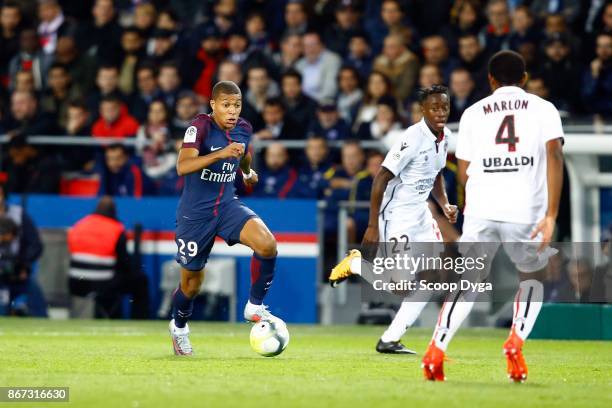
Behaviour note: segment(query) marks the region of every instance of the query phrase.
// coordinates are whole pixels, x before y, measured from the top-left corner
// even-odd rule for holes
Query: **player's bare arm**
[[[195,148],[182,148],[179,152],[176,168],[178,175],[183,176],[195,172],[200,171],[218,161],[229,158],[240,158],[244,153],[244,146],[240,143],[231,143],[231,144],[222,149],[203,156],[199,156],[199,150]]]
[[[378,174],[375,176],[371,192],[369,220],[367,228],[363,238],[362,245],[373,244],[377,244],[379,237],[379,219],[380,209],[383,197],[388,184],[395,176],[391,171],[384,167],[382,167]]]
[[[457,168],[458,166],[457,175],[457,179],[460,185],[464,187],[465,188],[468,179],[467,170],[470,164],[470,162],[465,160],[459,159],[457,159]]]
[[[458,210],[456,205],[451,205],[448,200],[445,187],[444,179],[440,171],[436,177],[431,194],[438,204],[443,211],[445,216],[448,220],[452,224],[456,223],[457,219]]]
[[[246,185],[253,185],[257,184],[258,180],[258,174],[251,168],[252,156],[250,152],[245,154],[240,162],[240,168],[243,174],[243,180]]]
[[[548,207],[544,218],[537,225],[531,236],[533,240],[540,232],[542,235],[542,242],[538,250],[541,251],[551,242],[554,231],[556,220],[558,213],[563,180],[563,161],[562,144],[561,139],[556,139],[546,142],[547,160],[547,178],[548,200]]]

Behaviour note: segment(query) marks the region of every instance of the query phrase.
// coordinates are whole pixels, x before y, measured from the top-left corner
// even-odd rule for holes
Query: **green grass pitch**
[[[612,407],[612,342],[530,340],[524,348],[531,375],[526,384],[513,384],[506,380],[501,346],[506,335],[506,330],[477,329],[460,331],[449,349],[450,362],[446,364],[447,383],[430,383],[423,380],[420,368],[420,356],[380,356],[372,350],[383,327],[339,326],[332,327],[289,325],[291,339],[288,349],[280,356],[273,358],[260,357],[250,349],[248,338],[250,324],[191,323],[192,343],[197,354],[191,358],[173,356],[166,322],[96,321],[58,321],[0,318],[0,386],[70,386],[70,403],[64,406],[95,407],[294,407],[448,407],[487,406],[520,408],[553,406],[578,407]],[[404,342],[422,353],[431,335],[429,328],[410,331]],[[39,403],[33,405],[0,403],[0,407],[50,406]]]

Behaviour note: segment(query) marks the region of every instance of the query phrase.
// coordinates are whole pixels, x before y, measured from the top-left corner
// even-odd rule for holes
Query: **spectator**
[[[269,76],[267,69],[262,66],[258,66],[249,68],[247,75],[247,90],[243,98],[242,116],[250,122],[255,130],[256,129],[263,127],[263,119],[261,116],[266,100],[270,98],[279,96],[279,90],[278,86]]]
[[[36,280],[32,279],[34,263],[40,258],[43,250],[43,245],[37,228],[34,222],[22,206],[8,203],[8,192],[5,185],[0,185],[0,236],[2,240],[0,244],[0,257],[2,266],[0,274],[0,286],[8,284],[10,309],[8,313],[12,315],[25,315],[46,316],[46,305],[42,301],[45,310],[37,311],[35,300],[32,295],[40,293]]]
[[[143,64],[136,69],[136,91],[129,97],[129,108],[130,112],[138,121],[143,122],[146,118],[150,103],[154,100],[160,98],[161,94],[156,79],[156,75],[155,66],[148,64]]]
[[[145,38],[149,38],[152,34],[155,27],[156,22],[157,18],[157,12],[154,5],[146,2],[143,2],[136,5],[134,9],[134,19],[133,21],[135,30],[142,34],[140,35]]]
[[[249,51],[259,51],[264,53],[270,55],[272,51],[272,44],[269,36],[266,30],[266,21],[263,14],[257,12],[253,12],[247,16],[245,23],[245,28],[249,44]]]
[[[118,220],[115,204],[111,197],[102,197],[98,203],[94,212],[78,221],[68,232],[67,241],[70,254],[69,285],[70,295],[82,297],[93,294],[95,301],[95,318],[120,318],[122,307],[122,294],[130,294],[131,311],[132,319],[149,319],[148,277],[142,272],[128,253],[125,226]],[[106,263],[110,258],[111,264]]]
[[[184,177],[178,175],[176,171],[168,171],[161,176],[156,180],[157,188],[157,194],[165,196],[180,196],[184,183]],[[182,146],[183,139],[181,138],[179,139],[174,139],[172,143],[174,150],[175,158],[177,158],[180,150]],[[166,153],[170,155],[170,152]]]
[[[550,96],[551,100],[559,110],[567,112],[576,110],[579,100],[577,100],[580,90],[580,81],[581,73],[578,67],[570,57],[570,47],[567,38],[561,34],[557,34],[547,39],[544,46],[545,55],[541,65],[540,72],[550,91]]]
[[[451,74],[450,82],[451,106],[448,122],[458,122],[466,109],[478,100],[475,91],[475,84],[469,72],[464,68],[456,68]]]
[[[88,55],[80,55],[76,45],[76,41],[74,37],[66,36],[62,36],[58,38],[54,62],[62,64],[68,68],[73,83],[78,84],[84,94],[86,94],[94,88],[97,74],[97,60]]]
[[[297,180],[297,171],[288,165],[289,157],[286,147],[280,141],[267,146],[265,154],[265,167],[259,171],[259,181],[256,185],[253,193],[255,197],[274,198],[283,199],[288,197]]]
[[[104,97],[100,104],[98,120],[94,124],[92,130],[92,136],[97,137],[111,137],[120,138],[136,136],[139,125],[135,118],[129,115],[118,96],[110,95]]]
[[[145,58],[145,41],[139,29],[131,27],[123,31],[121,38],[121,45],[123,55],[119,64],[119,90],[125,95],[130,95],[134,92],[136,87],[135,82],[137,65]],[[142,5],[148,5],[146,3]]]
[[[391,133],[399,131],[403,128],[397,111],[397,103],[395,99],[389,96],[384,96],[379,99],[377,103],[377,112],[375,118],[369,122],[362,123],[357,133],[357,139],[362,140],[385,140]],[[385,146],[390,144],[385,142]]]
[[[422,44],[425,64],[431,64],[437,66],[440,70],[444,79],[444,83],[448,83],[452,70],[458,66],[458,62],[453,58],[449,56],[449,50],[445,40],[441,35],[434,35],[423,39]]]
[[[581,44],[580,40],[574,36],[569,28],[566,20],[564,16],[560,14],[548,14],[545,19],[544,32],[544,38],[548,37],[558,34],[562,34],[566,36],[570,44],[571,50],[576,53],[580,50]]]
[[[7,77],[9,64],[12,59],[19,51],[19,45],[20,31],[22,27],[23,19],[22,13],[18,3],[16,1],[6,0],[0,7],[0,85],[6,86],[8,79]]]
[[[612,34],[608,33],[601,33],[596,38],[596,58],[592,60],[589,67],[584,74],[583,81],[582,95],[585,105],[590,112],[600,114],[605,117],[610,117],[612,114]]]
[[[21,31],[19,42],[19,51],[11,60],[9,64],[9,72],[10,80],[14,88],[14,83],[17,72],[22,71],[32,71],[34,76],[35,86],[37,91],[42,90],[46,85],[47,71],[52,62],[52,56],[44,53],[40,48],[39,41],[36,31],[28,28]]]
[[[20,135],[15,137],[9,142],[8,149],[8,159],[3,162],[4,169],[8,175],[8,180],[6,186],[6,190],[12,193],[25,193],[56,194],[59,192],[60,170],[59,164],[56,158],[52,154],[48,153],[34,145],[29,144],[25,136]]]
[[[37,98],[33,93],[16,91],[11,96],[11,115],[2,125],[9,137],[13,138],[19,135],[25,136],[38,135],[46,135],[55,134],[58,130],[54,123],[54,118],[49,114],[39,109],[39,104]]]
[[[296,124],[300,134],[298,138],[302,139],[306,134],[306,130],[310,127],[310,123],[313,119],[317,108],[316,102],[302,92],[302,77],[300,73],[294,70],[289,70],[283,74],[281,79],[282,91],[282,98],[286,111],[286,116],[292,120]]]
[[[512,30],[509,39],[509,45],[511,49],[518,51],[523,43],[539,43],[542,38],[541,30],[540,32],[534,24],[534,18],[528,6],[522,5],[517,7],[511,17],[512,25]]]
[[[55,117],[59,126],[66,127],[67,114],[68,106],[70,101],[81,97],[81,93],[77,87],[73,85],[70,75],[66,67],[60,64],[55,63],[50,67],[48,77],[48,88],[40,100],[42,110],[49,113]]]
[[[486,12],[488,23],[483,29],[480,34],[487,53],[492,54],[503,49],[508,49],[510,45],[509,43],[510,37],[510,16],[508,6],[506,0],[489,0],[486,7]]]
[[[224,60],[219,64],[217,74],[217,81],[231,81],[237,84],[242,89],[243,76],[242,72],[241,67],[238,63],[228,60]]]
[[[337,90],[336,78],[341,64],[340,58],[335,54],[325,48],[321,41],[319,34],[315,32],[309,32],[303,36],[304,57],[297,62],[296,67],[298,71],[302,74],[303,80],[302,86],[304,93],[319,102],[325,99],[334,98]]]
[[[483,24],[483,19],[480,11],[482,7],[479,0],[460,0],[455,1],[450,11],[450,24],[441,28],[440,33],[444,38],[450,49],[452,55],[457,55],[458,51],[458,39],[463,36],[468,34],[477,35]]]
[[[406,17],[405,10],[403,10],[402,5],[399,0],[383,0],[380,7],[380,20],[375,20],[369,27],[366,23],[366,28],[371,36],[373,52],[377,55],[382,50],[384,39],[390,34],[398,34],[402,36],[405,44],[411,44],[413,31],[411,25]]]
[[[156,181],[164,177],[169,171],[175,171],[177,156],[176,152],[174,148],[174,143],[170,136],[169,123],[169,114],[168,109],[162,100],[152,102],[149,106],[149,111],[147,120],[138,130],[137,137],[139,154],[142,158],[144,171],[147,176]]]
[[[207,103],[211,96],[213,83],[212,82],[213,77],[217,70],[219,63],[223,60],[223,55],[221,37],[219,31],[211,24],[204,33],[200,41],[200,47],[196,55],[195,79],[193,88],[194,92],[202,98],[202,101]]]
[[[286,4],[284,17],[285,21],[285,30],[283,34],[283,37],[294,34],[301,35],[305,34],[308,28],[308,19],[304,5],[301,1],[290,1]]]
[[[363,99],[363,92],[360,86],[360,80],[358,71],[354,68],[350,66],[346,66],[340,69],[338,81],[339,89],[337,100],[338,109],[342,118],[350,127],[353,123],[357,110]]]
[[[273,61],[278,68],[281,74],[295,68],[297,63],[302,56],[303,50],[303,43],[301,34],[294,33],[285,35],[281,40],[280,47],[280,51],[273,56]]]
[[[250,66],[265,66],[270,70],[272,64],[266,55],[261,51],[257,49],[252,49],[249,45],[249,40],[245,31],[241,29],[234,29],[228,34],[226,43],[228,52],[226,58],[241,65],[245,72]]]
[[[198,100],[195,94],[190,91],[184,91],[179,94],[176,105],[175,110],[170,126],[172,138],[182,140],[186,130],[190,125],[191,120],[197,115],[199,111]]]
[[[17,72],[15,76],[13,92],[23,92],[32,93],[38,97],[38,93],[36,92],[35,85],[34,73],[30,70],[23,70]]]
[[[156,29],[153,34],[147,45],[147,53],[148,59],[152,61],[157,66],[168,61],[180,61],[182,56],[177,46],[177,40],[178,38],[174,30],[160,29]],[[190,78],[194,75],[190,72]]]
[[[59,36],[65,33],[69,30],[69,23],[65,18],[58,0],[39,0],[38,11],[39,23],[38,28],[38,32],[43,52],[47,54],[53,54],[56,48],[58,36]]]
[[[487,56],[482,47],[476,35],[472,34],[467,34],[460,37],[458,42],[459,46],[459,62],[460,66],[468,70],[476,84],[476,88],[480,90],[488,89],[487,68]]]
[[[119,91],[119,72],[116,66],[107,64],[99,66],[96,77],[96,83],[97,89],[89,94],[87,103],[91,112],[98,112],[100,108],[100,104],[103,99],[108,96],[117,96],[122,102],[125,100],[125,96]]]
[[[105,195],[140,198],[143,196],[155,194],[153,184],[138,165],[130,161],[127,149],[123,144],[112,144],[105,149],[104,162],[98,164],[97,172],[100,177],[100,188],[98,194],[101,196]]]
[[[309,199],[314,199],[321,200],[324,196],[324,187],[325,189],[324,175],[332,166],[329,159],[329,150],[327,141],[324,137],[317,135],[312,135],[307,140],[305,148],[305,162],[300,168],[298,172],[298,179],[291,193],[291,197]]]
[[[545,82],[543,78],[534,76],[529,79],[526,85],[526,91],[542,98],[548,100],[550,95],[550,91]]]
[[[396,34],[391,34],[385,38],[384,43],[383,53],[374,60],[374,70],[378,71],[386,75],[390,80],[398,98],[402,100],[411,95],[418,73],[419,65],[419,61],[417,56],[406,48],[400,35]],[[427,55],[429,53],[428,48],[424,47]]]
[[[67,111],[67,118],[65,127],[63,130],[64,135],[87,137],[91,136],[91,116],[86,104],[80,100],[73,100],[68,104]],[[95,163],[94,156],[97,148],[82,146],[62,148],[62,155],[63,161],[62,168],[68,171],[80,171],[91,172],[94,168]]]
[[[256,131],[253,135],[256,140],[268,140],[272,139],[279,140],[298,139],[303,135],[303,131],[299,130],[293,120],[285,114],[285,110],[281,98],[277,97],[268,99],[265,103],[262,114],[264,126],[263,128]]]
[[[370,73],[372,68],[373,60],[372,52],[367,34],[364,32],[358,32],[352,36],[349,42],[348,54],[344,60],[344,64],[356,68],[362,78],[366,78]]]
[[[86,54],[96,56],[100,62],[114,64],[118,62],[119,57],[121,34],[121,28],[116,20],[116,13],[114,0],[96,0],[92,9],[92,14],[93,20],[90,22],[84,22],[79,29],[76,38],[82,42],[80,48],[86,50]]]
[[[325,223],[324,228],[327,236],[335,236],[338,229],[338,205],[340,201],[357,201],[368,200],[371,189],[372,182],[372,178],[364,167],[365,154],[357,141],[350,141],[343,144],[341,152],[342,164],[341,168],[329,171],[324,175],[327,181],[326,198],[327,206],[325,212]],[[356,237],[360,235],[358,230],[365,229],[364,225],[357,226],[355,219],[353,217],[355,213],[355,208],[349,209],[349,219],[347,225],[349,238],[349,242],[356,242]]]
[[[360,14],[359,12],[352,3],[339,2],[335,11],[335,22],[327,27],[324,31],[323,36],[323,41],[330,50],[340,55],[346,55],[348,50],[348,44],[353,34],[358,30]]]
[[[357,131],[362,123],[369,122],[374,119],[377,111],[377,103],[380,98],[387,95],[392,95],[392,87],[390,79],[385,75],[377,71],[372,71],[368,77],[366,92],[362,102],[357,112],[352,129]]]
[[[169,61],[164,63],[160,66],[157,81],[159,85],[159,98],[163,100],[167,107],[172,108],[174,107],[179,93],[181,92],[181,78],[179,74],[179,69],[176,63],[172,61]]]
[[[580,6],[581,4],[580,0],[564,0],[563,2],[551,0],[534,0],[530,4],[531,9],[538,18],[544,18],[549,14],[554,13],[562,15],[568,22],[572,23],[577,17],[580,11]]]
[[[326,100],[319,104],[316,115],[317,119],[311,126],[309,131],[309,135],[315,134],[324,136],[329,141],[345,140],[351,138],[351,132],[349,127],[345,121],[340,116],[335,103],[333,100]]]

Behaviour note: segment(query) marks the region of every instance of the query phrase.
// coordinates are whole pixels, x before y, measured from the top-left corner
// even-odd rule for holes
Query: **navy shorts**
[[[203,269],[211,252],[216,236],[220,236],[230,246],[239,243],[240,233],[247,221],[258,216],[254,212],[237,199],[235,199],[219,206],[217,216],[212,215],[208,218],[197,220],[191,220],[181,217],[177,218],[177,225],[175,239],[178,249],[175,259],[183,268],[193,271],[199,271]]]

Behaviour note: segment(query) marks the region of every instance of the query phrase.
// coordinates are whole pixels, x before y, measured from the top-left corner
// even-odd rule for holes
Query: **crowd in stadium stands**
[[[513,49],[525,56],[531,77],[526,89],[553,102],[564,115],[606,118],[612,117],[612,5],[611,1],[545,0],[432,0],[427,2],[412,0],[273,0],[263,1],[229,0],[206,1],[198,0],[0,0],[0,133],[8,136],[8,145],[2,149],[2,169],[9,192],[66,193],[66,181],[75,173],[96,179],[98,193],[123,196],[178,195],[183,184],[173,168],[186,127],[197,112],[207,112],[213,84],[219,80],[233,80],[243,89],[243,116],[253,124],[255,140],[277,141],[257,158],[260,183],[253,191],[245,191],[238,178],[240,193],[260,197],[329,199],[331,210],[339,200],[367,198],[372,176],[381,160],[380,151],[363,151],[360,141],[377,140],[387,147],[403,128],[421,119],[415,97],[418,87],[446,83],[452,95],[451,121],[458,121],[465,108],[489,92],[486,75],[488,56],[501,49]],[[86,138],[134,138],[136,147],[114,144],[108,148],[41,146],[28,140],[32,135],[71,135]],[[304,151],[286,150],[284,140],[308,140]],[[330,149],[328,141],[347,141],[342,149]],[[448,179],[450,193],[456,195],[451,173]]]

